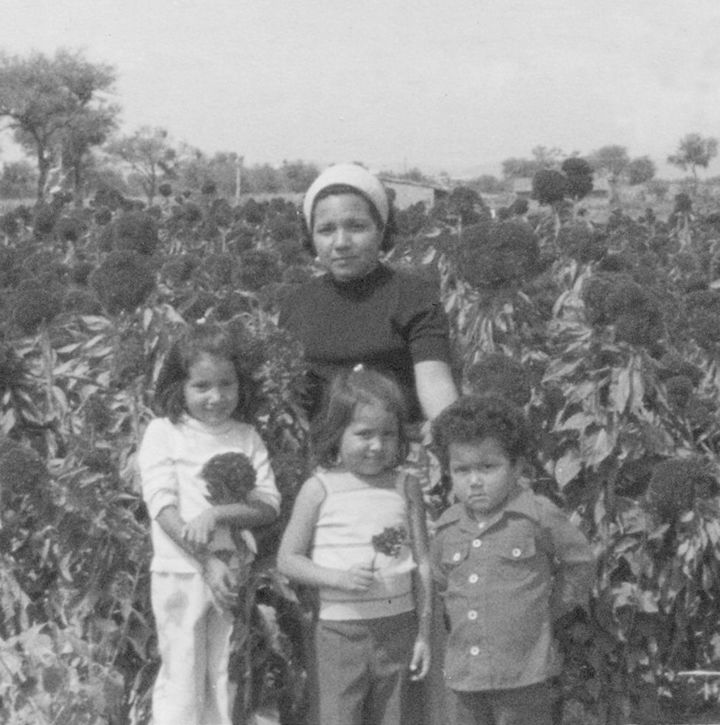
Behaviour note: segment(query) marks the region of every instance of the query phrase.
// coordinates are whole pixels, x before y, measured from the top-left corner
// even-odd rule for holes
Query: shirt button
[[[461,557],[461,553],[459,552],[455,552],[453,555],[452,560],[455,562],[460,561]]]
[[[478,582],[479,578],[480,577],[476,574],[474,573],[470,575],[468,579],[469,583],[474,584]]]
[[[515,558],[517,558],[521,556],[522,552],[520,548],[514,548],[512,551],[512,556]]]
[[[478,616],[478,612],[475,610],[470,610],[468,613],[468,619],[472,621],[476,620]]]
[[[473,539],[472,546],[475,548],[479,548],[482,544],[482,543],[481,539],[475,539],[474,541]]]
[[[480,648],[477,646],[472,646],[470,649],[470,654],[473,656],[478,656],[480,652]]]

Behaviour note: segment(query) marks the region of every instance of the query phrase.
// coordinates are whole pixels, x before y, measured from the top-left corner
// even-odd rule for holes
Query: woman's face
[[[347,281],[363,277],[378,265],[382,236],[382,231],[378,226],[371,212],[368,202],[361,196],[351,193],[343,193],[328,196],[318,201],[314,208],[312,234],[313,244],[320,263],[337,281]]]

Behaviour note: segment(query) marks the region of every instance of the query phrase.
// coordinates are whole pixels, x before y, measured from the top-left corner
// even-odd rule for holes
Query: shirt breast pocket
[[[521,582],[531,577],[538,570],[538,553],[536,549],[535,541],[531,538],[524,538],[513,542],[509,542],[498,551],[497,564],[497,572],[499,577],[507,581]]]
[[[469,551],[469,545],[464,542],[447,542],[443,548],[441,559],[441,567],[447,574],[463,564],[467,560]]]

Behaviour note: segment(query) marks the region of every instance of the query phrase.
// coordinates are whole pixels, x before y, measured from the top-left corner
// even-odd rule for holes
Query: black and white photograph
[[[0,723],[7,725],[720,725],[720,4],[715,0],[538,0],[397,0],[272,2],[241,0],[5,0],[0,25]]]

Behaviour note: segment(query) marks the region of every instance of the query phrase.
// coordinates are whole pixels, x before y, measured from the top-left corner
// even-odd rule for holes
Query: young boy
[[[549,679],[558,673],[559,665],[553,644],[553,621],[587,600],[594,573],[594,556],[585,538],[555,505],[519,484],[530,438],[522,411],[498,395],[462,397],[441,413],[433,422],[433,440],[440,462],[450,477],[456,502],[439,518],[432,547],[433,567],[451,625],[445,659],[445,680],[455,696],[457,725],[551,725],[551,702]]]

